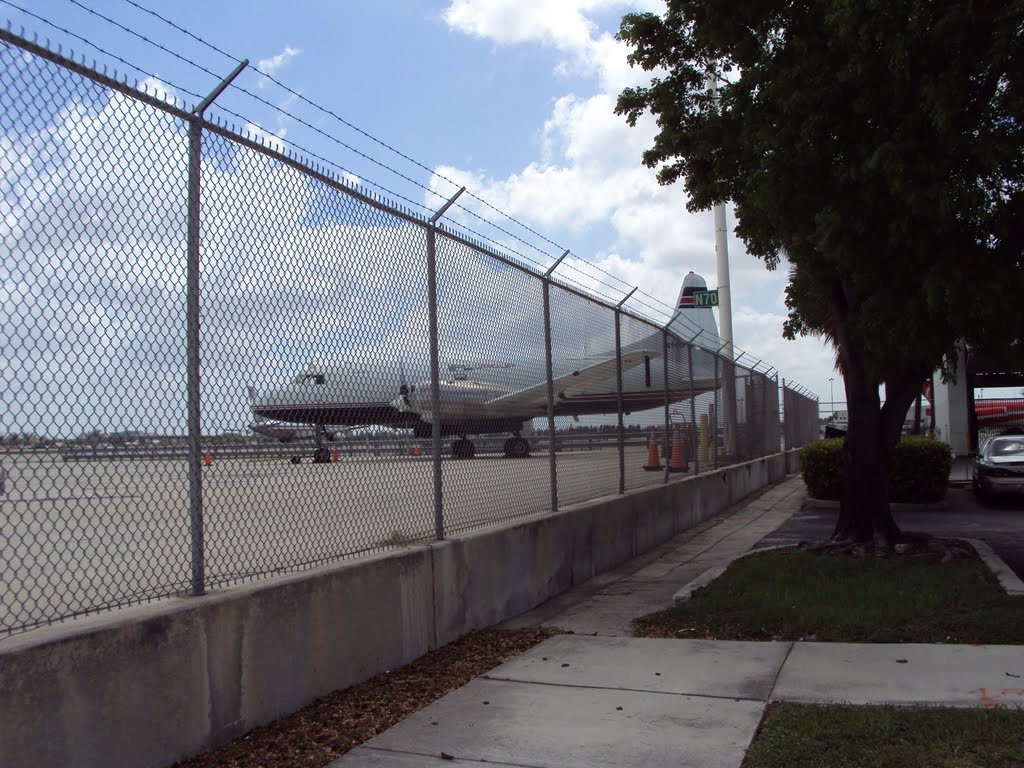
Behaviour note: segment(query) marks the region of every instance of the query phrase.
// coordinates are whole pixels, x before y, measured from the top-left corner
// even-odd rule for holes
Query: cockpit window
[[[293,382],[294,384],[299,385],[305,384],[308,385],[325,385],[325,375],[321,373],[309,373],[307,374],[301,374],[296,377]]]

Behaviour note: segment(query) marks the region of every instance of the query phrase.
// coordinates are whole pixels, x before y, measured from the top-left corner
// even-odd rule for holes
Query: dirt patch
[[[852,542],[848,541],[816,543],[801,542],[795,548],[815,554],[854,557],[897,557],[928,562],[948,562],[952,560],[979,559],[978,554],[968,542],[957,539],[940,538],[921,533],[904,533],[900,542],[893,545],[878,541],[874,542]]]
[[[292,715],[258,728],[219,748],[202,753],[176,764],[175,768],[320,768],[432,702],[560,631],[548,628],[528,628],[519,630],[485,630],[474,632],[443,647],[430,652],[400,669],[382,673],[362,683],[324,697]]]

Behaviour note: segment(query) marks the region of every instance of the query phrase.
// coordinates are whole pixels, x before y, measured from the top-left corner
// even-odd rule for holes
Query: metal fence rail
[[[557,263],[544,274],[466,237],[441,208],[429,219],[399,208],[296,158],[203,118],[203,104],[191,112],[0,29],[0,63],[7,96],[0,105],[0,230],[5,248],[3,320],[4,452],[0,454],[0,636],[94,611],[218,587],[499,522],[777,452],[781,443],[778,374],[724,358],[700,339],[684,338],[560,278]],[[816,438],[816,402],[783,387],[785,447]]]

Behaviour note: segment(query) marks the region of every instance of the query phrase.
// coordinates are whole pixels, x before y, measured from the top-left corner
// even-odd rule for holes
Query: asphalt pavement
[[[719,569],[754,546],[829,536],[836,511],[807,507],[803,481],[796,476],[609,573],[600,576],[505,624],[510,627],[546,624],[575,633],[553,637],[423,709],[331,764],[332,768],[484,765],[563,768],[642,766],[700,766],[704,768],[739,768],[769,701],[986,707],[1024,707],[1024,654],[1019,646],[702,641],[630,637],[629,620],[672,604],[672,595],[705,573]],[[931,526],[971,538],[983,538],[1005,552],[1004,534],[1019,537],[1021,507],[980,509],[958,491],[945,508],[897,514],[902,526],[919,530]]]
[[[949,488],[945,501],[934,505],[893,505],[893,517],[902,530],[910,532],[922,532],[949,538],[973,538],[985,541],[1014,572],[1020,578],[1024,579],[1024,497],[1009,496],[982,503],[968,487]],[[777,529],[756,544],[755,548],[793,544],[803,541],[823,541],[832,534],[838,514],[838,503],[820,502],[812,500]]]

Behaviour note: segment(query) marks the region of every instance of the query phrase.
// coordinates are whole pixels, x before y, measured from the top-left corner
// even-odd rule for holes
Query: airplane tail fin
[[[705,349],[717,352],[722,345],[712,308],[708,306],[696,306],[693,294],[699,291],[707,291],[705,279],[691,271],[685,277],[678,298],[675,312],[668,328],[679,337]]]

